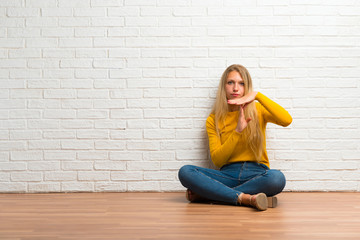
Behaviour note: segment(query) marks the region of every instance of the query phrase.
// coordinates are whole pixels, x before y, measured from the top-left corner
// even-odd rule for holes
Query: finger
[[[251,118],[247,118],[246,121],[247,123],[251,121],[252,119]]]
[[[242,103],[236,100],[228,100],[227,103],[233,105],[241,105]]]

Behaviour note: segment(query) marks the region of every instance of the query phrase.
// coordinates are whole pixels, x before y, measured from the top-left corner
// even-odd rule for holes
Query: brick
[[[43,77],[49,79],[66,79],[73,78],[74,74],[74,72],[73,70],[61,69],[54,69],[48,70],[50,69],[43,71]],[[41,66],[40,67],[41,69]]]
[[[11,183],[5,182],[0,184],[0,190],[1,192],[14,193],[25,193],[27,190],[27,184],[23,183]]]
[[[149,162],[140,161],[136,162],[127,162],[127,170],[134,171],[144,170],[148,171],[151,170],[155,170],[159,169],[159,163],[157,162]]]
[[[8,130],[13,129],[25,129],[26,123],[24,120],[1,120],[0,123],[0,129],[4,129]]]
[[[62,119],[60,126],[62,127],[60,128],[71,129],[82,129],[93,128],[94,125],[93,120],[85,120],[87,119],[81,120],[68,120],[64,119],[63,121]]]
[[[11,181],[16,182],[37,182],[42,181],[42,173],[38,172],[16,172],[11,174]]]
[[[109,111],[107,110],[78,110],[77,113],[78,118],[85,119],[105,119],[109,115]]]
[[[62,140],[61,143],[61,147],[62,149],[71,150],[89,150],[94,148],[94,142],[89,140]]]
[[[11,49],[13,50],[9,50],[9,58],[40,58],[41,56],[41,50],[37,49]]]
[[[28,163],[28,170],[35,171],[47,171],[60,170],[60,162],[47,162],[41,161],[43,162],[32,162]]]
[[[175,153],[171,151],[157,151],[155,152],[148,152],[144,153],[144,160],[147,161],[170,161],[175,160]]]
[[[104,183],[100,182],[96,182],[95,185],[95,191],[98,192],[126,192],[127,190],[127,183],[125,182],[110,183],[106,182]]]
[[[59,47],[93,47],[93,43],[92,39],[88,38],[73,38],[65,39],[67,38],[63,38],[59,40]]]
[[[43,114],[44,118],[51,119],[66,119],[75,118],[76,114],[76,111],[72,109],[60,109],[54,110],[46,109]]]
[[[161,150],[177,150],[179,145],[180,147],[181,145],[181,149],[186,150],[192,149],[194,144],[194,142],[186,140],[169,140],[165,141],[162,141],[161,144]]]
[[[70,161],[64,161],[62,164],[62,169],[67,170],[73,171],[80,170],[84,171],[87,170],[92,170],[93,168],[93,162],[81,161],[74,161],[68,162]],[[63,172],[59,173],[53,177],[48,177],[48,179],[56,180],[56,178],[62,178],[61,175],[61,173],[66,175],[65,176],[63,180],[72,180],[73,177],[74,179],[74,172]],[[76,176],[77,178],[77,173]]]
[[[94,190],[94,184],[91,182],[63,182],[65,183],[61,183],[61,191],[64,192],[93,192]]]
[[[105,17],[106,15],[106,9],[104,8],[87,8],[81,7],[83,8],[75,8],[73,9],[74,13],[74,16],[79,17]]]
[[[155,6],[156,4],[156,0],[124,0],[124,6]]]
[[[13,130],[11,131],[10,132],[10,139],[13,140],[26,140],[41,139],[42,137],[42,133],[40,131],[32,130],[26,131],[22,130],[22,131]]]
[[[141,30],[140,35],[144,37],[169,37],[174,36],[174,32],[173,28],[167,27],[160,27],[156,28],[142,27]]]
[[[43,158],[43,153],[40,151],[24,151],[26,152],[20,151],[12,151],[10,157],[11,160],[14,161],[20,161],[31,160],[29,161],[36,160],[42,160]]]
[[[120,38],[95,38],[94,41],[94,47],[122,47],[126,44],[124,44],[124,39]]]
[[[176,174],[174,172],[164,171],[145,171],[144,174],[144,180],[174,180]]]
[[[14,99],[33,99],[42,98],[43,93],[42,90],[34,89],[13,89],[15,90],[11,90],[10,95],[11,98]]]
[[[16,38],[35,37],[40,37],[40,29],[36,28],[27,27],[26,29],[24,28],[21,29],[17,28],[9,28],[8,31],[7,29],[8,37],[15,38],[10,40],[8,41],[10,42],[4,41],[0,41],[3,45],[3,43],[8,44],[19,45],[19,47],[23,47],[23,41],[20,39],[16,39]]]
[[[127,107],[130,108],[147,108],[145,109],[152,108],[158,108],[159,106],[159,100],[157,99],[141,99],[143,100],[128,99],[127,102]]]
[[[126,161],[141,161],[142,159],[142,152],[126,151],[121,151],[119,152],[110,152],[110,158],[111,160]]]
[[[134,27],[150,27],[156,25],[158,21],[158,18],[154,17],[145,17],[141,16],[143,17],[126,17],[125,20],[125,26]]]
[[[95,170],[110,170],[114,171],[121,170],[125,170],[126,168],[126,162],[116,161],[101,162],[99,161],[100,162],[95,162],[94,167]]]
[[[161,120],[161,125],[160,123],[161,128],[170,129],[190,129],[193,127],[193,123],[192,120],[188,119],[164,119],[166,120]]]
[[[107,17],[105,18],[92,18],[91,25],[91,26],[98,27],[116,27],[125,26],[125,22],[124,17]]]
[[[44,158],[48,160],[74,160],[76,158],[76,154],[72,152],[56,151],[47,151],[45,152],[44,153]],[[47,180],[46,177],[45,180]]]
[[[70,37],[74,35],[73,30],[71,29],[65,29],[67,28],[60,29],[62,28],[51,29],[47,28],[42,30],[42,35],[46,37]]]
[[[142,120],[128,120],[127,124],[127,128],[134,129],[155,129],[159,128],[159,120],[155,119],[148,119],[145,121],[141,119]]]
[[[28,149],[33,150],[60,150],[61,147],[60,142],[61,141],[55,140],[31,140],[33,141],[29,141],[29,144]]]
[[[79,151],[76,153],[77,159],[84,160],[101,160],[108,159],[108,154],[105,152],[98,152],[100,151],[92,152],[87,151],[83,152],[79,152]]]
[[[123,140],[126,139],[142,139],[143,137],[142,131],[140,130],[131,130],[126,129],[128,130],[112,130],[110,133],[110,138],[113,139]]]
[[[115,27],[108,30],[108,36],[113,37],[134,37],[139,36],[139,32],[140,32],[138,28],[134,27],[121,27],[119,28]],[[112,49],[109,51],[116,51],[116,49]]]
[[[172,192],[176,191],[176,192],[180,191],[184,191],[186,189],[181,185],[180,181],[176,180],[178,181],[161,181],[160,184],[160,190],[163,191],[168,192]]]
[[[76,133],[76,137],[79,139],[108,139],[109,137],[108,131],[106,130],[94,130],[90,131],[86,130],[78,130]]]
[[[2,18],[0,22],[0,26],[3,27],[24,27],[25,25],[25,20],[22,18]]]
[[[0,170],[3,171],[22,171],[27,169],[26,163],[21,163],[7,162],[9,163],[5,162],[6,163],[0,162]],[[1,147],[1,143],[0,145]]]
[[[10,118],[17,119],[39,119],[41,115],[40,111],[38,110],[10,110]]]
[[[95,149],[100,150],[124,150],[125,148],[125,144],[124,142],[116,141],[112,141],[108,140],[110,141],[96,141],[95,144]]]
[[[159,150],[160,146],[161,145],[157,142],[153,141],[148,141],[149,140],[145,141],[128,141],[126,145],[126,148],[129,150],[142,150],[146,151],[146,150],[150,151],[154,150]]]
[[[175,137],[175,132],[174,130],[164,129],[159,130],[155,129],[145,129],[144,132],[144,139],[174,139]]]
[[[121,121],[117,120],[101,120],[97,121],[96,119],[95,124],[95,129],[115,129],[122,130],[126,128],[126,122],[125,120]]]
[[[61,60],[60,63],[60,68],[90,68],[92,65],[93,61],[89,59],[68,59],[64,60]]]
[[[95,110],[96,109],[116,109],[125,108],[125,100],[117,100],[111,99],[113,100],[94,100],[93,102]]]
[[[121,69],[117,70],[111,69],[110,72],[110,78],[117,78],[115,79],[124,78],[141,78],[142,76],[142,75],[141,71],[136,71],[132,69]],[[141,87],[143,84],[141,83],[146,83],[149,85],[145,85],[145,87],[149,86],[153,86],[155,84],[147,83],[150,81],[142,81],[138,79],[136,80],[140,81],[140,84],[139,83],[135,85],[136,87],[140,85]],[[134,86],[132,85],[128,86],[131,88]]]
[[[22,60],[5,59],[0,59],[0,68],[24,68],[26,65],[26,61]],[[1,45],[1,41],[0,43]]]
[[[90,7],[90,0],[59,0],[59,7]]]
[[[29,192],[39,193],[40,192],[48,193],[51,192],[60,192],[60,183],[29,183]]]
[[[145,191],[143,192],[152,191],[160,191],[160,183],[157,181],[145,181],[147,182],[141,181],[137,181],[135,182],[129,182],[128,185],[128,191]]]
[[[66,131],[60,130],[62,131],[44,131],[43,134],[43,138],[46,139],[74,139],[76,135],[74,131]]]
[[[0,139],[3,140],[9,140],[10,139],[9,132],[8,130],[3,130],[1,131],[0,129]]]
[[[89,27],[90,25],[90,18],[81,17],[77,17],[71,18],[72,17],[69,17],[65,18],[60,18],[59,21],[59,26],[64,27]]]
[[[143,172],[141,171],[112,171],[111,174],[111,180],[120,181],[139,181],[143,180]]]
[[[140,50],[138,49],[128,49],[124,48],[122,49],[110,49],[109,52],[109,57],[112,58],[132,57],[136,57],[136,58],[140,56]]]
[[[107,99],[109,96],[109,94],[107,90],[98,89],[96,90],[77,90],[78,98],[87,99]]]
[[[94,87],[97,88],[108,89],[125,88],[126,83],[125,80],[119,79],[120,80],[112,79],[105,79],[103,80],[94,80]],[[112,90],[110,93],[110,97],[112,97]]]
[[[72,9],[70,8],[41,8],[41,12],[42,16],[51,17],[72,17]]]
[[[158,89],[153,88],[155,89],[144,89],[143,97],[144,96],[146,98],[155,98],[159,97],[159,96],[164,98],[169,97],[175,97],[175,89],[169,88],[156,88]]]
[[[110,172],[106,171],[98,171],[94,172],[86,171],[81,171],[78,173],[78,177],[79,181],[100,181],[109,180],[110,178]]]
[[[110,118],[131,119],[137,119],[142,118],[143,114],[143,111],[138,109],[131,109],[133,110],[127,109],[118,109],[120,110],[113,109],[110,114]]]
[[[144,118],[175,118],[176,112],[175,110],[171,109],[145,109],[144,112]]]
[[[94,7],[110,7],[123,6],[123,2],[125,1],[121,0],[91,0],[91,6]]]
[[[61,87],[64,88],[69,88],[80,89],[82,88],[87,89],[92,88],[93,84],[93,80],[85,79],[66,79],[61,81]],[[67,100],[70,101],[72,100]]]

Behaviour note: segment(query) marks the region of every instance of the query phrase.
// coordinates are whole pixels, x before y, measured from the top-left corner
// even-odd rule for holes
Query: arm
[[[216,131],[215,120],[212,116],[209,116],[206,122],[206,126],[209,142],[209,146],[211,158],[215,166],[220,167],[226,164],[228,160],[232,154],[242,134],[234,130],[226,141],[222,144],[220,139],[218,136]]]
[[[238,99],[229,100],[228,103],[243,106],[245,106],[255,100],[256,100],[261,103],[261,105],[267,110],[263,112],[264,120],[267,122],[271,122],[285,127],[289,125],[292,121],[292,118],[290,114],[282,107],[281,106],[265,96],[259,92],[251,92],[246,95]]]
[[[291,124],[292,120],[292,118],[290,114],[282,107],[281,106],[265,96],[259,92],[256,95],[255,99],[259,102],[261,103],[261,104],[267,111],[264,112],[264,118],[266,122],[271,122],[282,126],[285,127]]]

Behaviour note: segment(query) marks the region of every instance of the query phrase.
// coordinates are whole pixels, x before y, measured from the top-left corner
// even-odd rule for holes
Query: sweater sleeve
[[[210,151],[211,159],[215,166],[220,167],[226,164],[228,160],[232,154],[238,142],[241,137],[242,133],[238,133],[238,132],[234,130],[224,143],[222,145],[220,138],[217,134],[216,130],[215,121],[213,115],[210,115],[207,120],[206,122],[206,126],[209,142],[209,147]]]
[[[291,124],[292,120],[292,118],[290,114],[282,107],[264,95],[262,93],[258,92],[255,98],[264,108],[263,115],[265,122],[271,122],[281,126],[285,127]]]

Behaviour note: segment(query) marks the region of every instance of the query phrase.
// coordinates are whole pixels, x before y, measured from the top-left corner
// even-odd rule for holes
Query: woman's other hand
[[[251,92],[249,93],[244,96],[240,98],[238,98],[232,99],[227,101],[228,104],[233,105],[245,105],[246,108],[246,105],[254,101],[257,94],[257,92]]]

